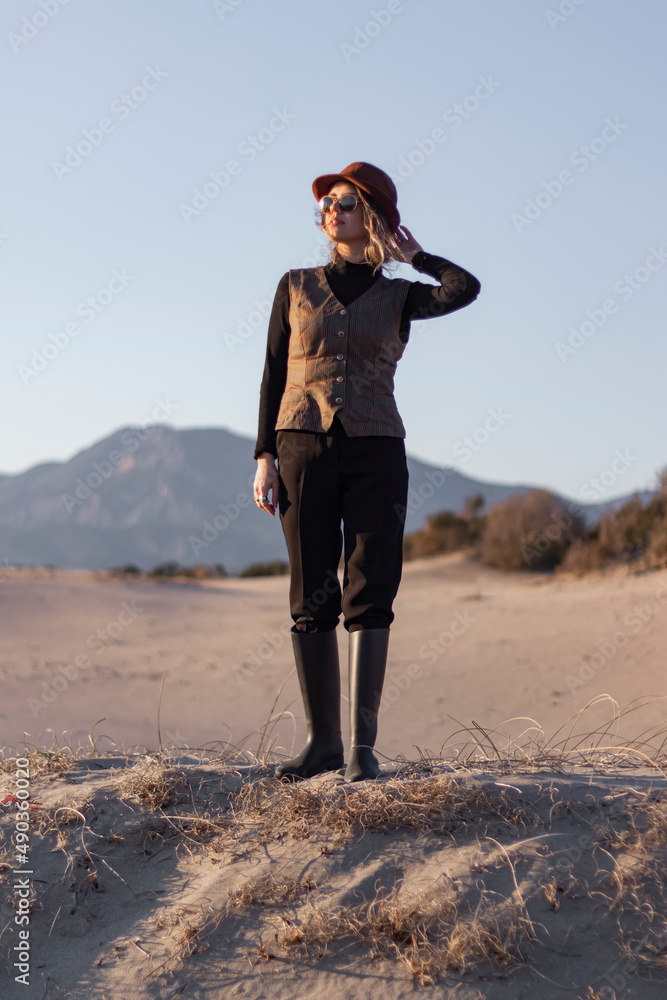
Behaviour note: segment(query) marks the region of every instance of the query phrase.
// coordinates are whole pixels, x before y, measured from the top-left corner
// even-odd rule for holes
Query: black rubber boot
[[[350,742],[349,756],[344,778],[349,782],[378,778],[379,770],[378,762],[372,750],[377,736],[377,721],[385,675],[390,628],[359,629],[349,633],[349,686]]]
[[[274,772],[274,777],[308,778],[320,773],[341,768],[344,764],[344,747],[342,742],[340,708],[340,674],[336,629],[327,631],[306,633],[291,632],[297,671],[305,712],[308,739],[306,745],[299,755],[278,765]]]

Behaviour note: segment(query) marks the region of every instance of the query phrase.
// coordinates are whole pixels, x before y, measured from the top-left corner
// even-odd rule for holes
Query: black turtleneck
[[[412,259],[412,267],[439,280],[439,286],[416,281],[411,283],[402,315],[399,335],[404,344],[408,340],[411,321],[439,316],[461,309],[476,299],[481,287],[479,280],[462,268],[443,258],[420,251]],[[267,452],[277,457],[275,425],[286,382],[289,336],[289,272],[279,281],[269,322],[266,358],[260,392],[258,435],[253,458]],[[331,262],[324,267],[328,283],[334,295],[346,307],[370,288],[380,275],[380,271],[373,274],[372,265],[364,263],[340,262],[336,267]]]

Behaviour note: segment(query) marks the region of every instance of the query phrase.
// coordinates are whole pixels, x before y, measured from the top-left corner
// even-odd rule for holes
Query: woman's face
[[[329,212],[324,215],[324,226],[330,237],[336,242],[340,241],[346,243],[366,236],[366,231],[363,220],[363,210],[359,200],[353,212],[345,212],[341,211],[337,200]],[[357,194],[355,188],[347,182],[338,182],[327,193],[331,198],[338,199],[347,194]]]

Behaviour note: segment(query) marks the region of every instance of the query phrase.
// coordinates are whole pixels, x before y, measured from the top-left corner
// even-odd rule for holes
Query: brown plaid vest
[[[404,279],[388,279],[382,274],[370,288],[346,307],[337,300],[330,288],[323,267],[289,270],[290,315],[290,329],[287,376],[275,429],[298,429],[319,432],[328,432],[336,412],[349,436],[386,435],[405,438],[406,432],[394,398],[394,372],[405,347],[399,337],[400,319],[411,283]]]

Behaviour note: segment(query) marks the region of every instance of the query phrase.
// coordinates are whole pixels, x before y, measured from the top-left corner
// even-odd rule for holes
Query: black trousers
[[[391,608],[401,580],[405,513],[408,491],[408,471],[404,439],[390,436],[349,437],[336,415],[327,433],[298,430],[278,430],[277,439],[279,479],[278,508],[290,559],[290,611],[295,624],[291,631],[324,631],[336,628],[342,612],[346,631],[368,628],[388,628],[395,617]],[[344,541],[344,572],[342,593],[337,573]]]

